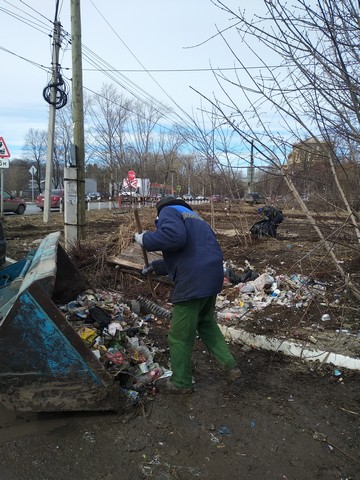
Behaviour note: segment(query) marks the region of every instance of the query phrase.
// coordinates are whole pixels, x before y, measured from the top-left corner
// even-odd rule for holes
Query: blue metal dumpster
[[[22,411],[42,412],[49,411],[98,410],[120,410],[122,403],[122,394],[119,387],[100,362],[71,326],[57,306],[69,302],[91,287],[75,266],[59,243],[60,231],[46,236],[34,254],[29,254],[27,258],[0,270],[0,400],[7,408]]]

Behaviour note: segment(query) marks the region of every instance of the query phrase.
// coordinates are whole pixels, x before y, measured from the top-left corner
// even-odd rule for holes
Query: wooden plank
[[[111,257],[108,258],[108,262],[111,263],[122,266],[136,269],[137,270],[142,270],[144,267],[144,261],[141,246],[135,243],[134,243],[122,251],[120,255]],[[148,252],[148,258],[149,262],[161,259],[162,255],[157,252]]]

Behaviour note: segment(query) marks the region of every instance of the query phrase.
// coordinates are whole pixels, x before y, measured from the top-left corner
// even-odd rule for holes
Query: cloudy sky
[[[109,68],[119,70],[125,77],[121,81],[126,90],[118,86],[120,92],[130,96],[132,90],[139,96],[150,96],[174,108],[181,117],[186,117],[185,111],[191,115],[199,109],[201,100],[198,94],[194,93],[190,86],[207,96],[212,96],[219,89],[209,68],[234,68],[234,59],[216,32],[235,24],[231,16],[218,8],[209,0],[183,0],[179,3],[172,0],[81,0],[83,54],[83,81],[85,90],[98,92],[103,84],[110,82],[109,76],[99,70],[100,62],[106,62]],[[42,96],[43,89],[49,81],[52,50],[52,23],[55,17],[56,0],[0,0],[0,15],[2,30],[0,45],[0,55],[2,67],[2,88],[0,118],[0,137],[4,138],[12,157],[21,157],[25,136],[29,129],[47,129],[49,108]],[[71,79],[71,47],[64,37],[60,57],[64,78]],[[59,19],[65,31],[71,34],[70,0],[59,0]],[[263,0],[252,0],[250,7],[246,7],[250,15],[263,4]],[[227,5],[236,10],[243,2],[236,0],[226,0]],[[257,62],[250,56],[244,60],[249,65]],[[235,32],[227,31],[228,39],[235,38]]]

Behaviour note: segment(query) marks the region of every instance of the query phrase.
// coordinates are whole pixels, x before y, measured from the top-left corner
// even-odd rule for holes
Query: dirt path
[[[195,394],[187,396],[148,395],[143,406],[131,406],[126,414],[46,414],[13,416],[0,411],[0,451],[2,480],[105,480],[119,479],[136,480],[149,478],[164,479],[183,479],[202,478],[211,480],[248,478],[253,479],[356,479],[360,468],[359,447],[359,377],[349,372],[339,378],[334,376],[331,368],[316,371],[301,363],[254,350],[244,352],[240,347],[233,347],[233,351],[243,370],[243,377],[237,386],[228,387],[221,373],[199,343],[196,349]]]

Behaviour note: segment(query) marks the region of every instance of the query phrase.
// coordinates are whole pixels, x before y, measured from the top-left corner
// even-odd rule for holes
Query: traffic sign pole
[[[3,217],[4,207],[3,197],[3,193],[4,189],[3,190],[4,183],[3,172],[4,168],[9,168],[9,161],[10,153],[7,147],[3,137],[0,137],[0,169],[1,173],[0,180],[1,195],[0,202],[0,213],[1,217]]]
[[[37,169],[32,165],[29,170],[29,171],[31,175],[32,192],[32,203],[34,203],[34,175],[37,171]]]
[[[3,174],[3,168],[1,168],[1,176],[0,180],[1,186],[1,201],[0,214],[2,218],[3,216],[4,210],[3,193],[4,189],[3,188],[4,183]]]
[[[135,179],[136,178],[136,174],[135,171],[131,170],[129,171],[128,172],[127,178],[128,180],[128,184],[130,187],[130,202],[132,205],[133,201],[132,192],[132,187],[133,187],[132,183]]]

